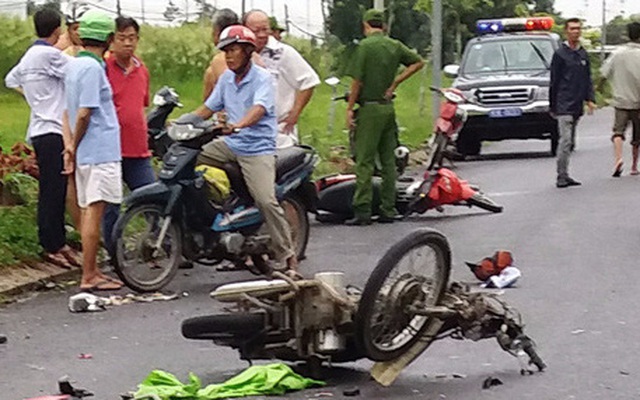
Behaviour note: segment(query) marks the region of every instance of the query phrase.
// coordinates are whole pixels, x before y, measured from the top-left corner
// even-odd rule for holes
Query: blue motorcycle
[[[152,292],[161,289],[173,279],[184,260],[207,265],[214,265],[228,259],[239,269],[247,269],[256,274],[268,274],[275,263],[270,263],[266,260],[272,256],[269,235],[263,227],[263,218],[250,196],[239,166],[233,162],[218,168],[197,165],[197,159],[203,145],[222,135],[222,129],[209,120],[196,124],[174,124],[169,129],[169,135],[174,142],[164,156],[159,181],[133,191],[125,200],[126,211],[119,218],[113,231],[115,247],[114,258],[115,271],[127,286],[139,292]],[[276,194],[289,223],[298,259],[303,260],[309,238],[309,225],[308,212],[315,212],[317,193],[311,179],[318,157],[312,147],[296,146],[276,151]]]

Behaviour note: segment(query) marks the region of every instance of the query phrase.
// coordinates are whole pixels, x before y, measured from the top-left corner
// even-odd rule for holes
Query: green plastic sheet
[[[305,389],[312,386],[324,386],[325,382],[309,379],[298,375],[287,365],[280,363],[260,366],[253,366],[223,383],[219,384],[212,384],[203,388],[200,380],[195,374],[189,373],[189,383],[185,384],[181,382],[173,375],[167,372],[159,370],[153,370],[140,385],[134,396],[135,400],[209,400],[264,395],[282,395],[289,391],[295,391]]]

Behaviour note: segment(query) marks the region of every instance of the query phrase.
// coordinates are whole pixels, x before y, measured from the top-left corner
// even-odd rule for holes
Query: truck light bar
[[[552,17],[533,17],[529,18],[507,18],[501,19],[479,20],[477,21],[476,26],[477,33],[481,35],[494,33],[505,32],[533,31],[535,30],[550,31],[554,24],[554,21]]]

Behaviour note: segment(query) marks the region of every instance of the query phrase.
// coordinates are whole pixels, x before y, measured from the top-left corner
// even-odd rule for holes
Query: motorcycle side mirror
[[[452,64],[450,65],[446,65],[444,68],[444,74],[448,77],[452,78],[456,78],[459,74],[460,67],[461,66]]]
[[[328,78],[323,81],[328,85],[333,87],[338,85],[340,83],[340,79],[334,76],[332,76]]]

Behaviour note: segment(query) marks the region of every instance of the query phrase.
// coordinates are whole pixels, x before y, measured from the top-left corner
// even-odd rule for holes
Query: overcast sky
[[[322,30],[322,16],[320,6],[320,0],[245,0],[247,9],[258,8],[275,15],[279,21],[284,22],[284,5],[288,3],[290,20],[302,29],[316,34]],[[603,0],[555,0],[555,7],[566,17],[577,16],[586,19],[589,24],[594,25],[600,24],[602,17],[602,8]],[[144,3],[145,15],[150,23],[163,20],[162,12],[166,9],[169,0],[121,0],[121,6],[125,14],[140,18],[142,14],[142,6]],[[640,13],[640,0],[606,0],[607,10],[607,20],[622,13],[628,16],[633,14]],[[226,7],[231,8],[240,13],[242,0],[208,0],[209,3],[221,8]],[[27,0],[0,0],[0,11],[9,10],[12,6],[19,7],[21,3],[25,4]],[[193,13],[196,3],[192,0],[171,0],[185,11],[189,6],[189,13]],[[116,0],[85,0],[115,11]],[[302,31],[292,28],[292,34],[302,35]],[[45,0],[37,0],[38,4]]]

